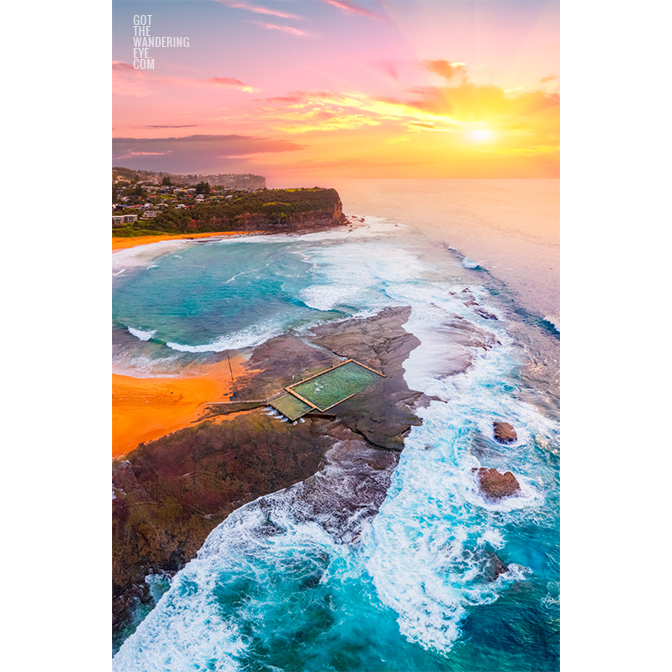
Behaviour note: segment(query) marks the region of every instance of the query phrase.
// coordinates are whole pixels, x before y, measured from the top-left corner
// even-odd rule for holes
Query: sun
[[[490,130],[486,128],[475,128],[469,132],[469,137],[473,140],[478,142],[482,142],[486,141],[490,139],[492,134]]]

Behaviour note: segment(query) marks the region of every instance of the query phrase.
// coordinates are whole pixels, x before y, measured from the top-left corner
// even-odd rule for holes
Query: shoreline
[[[194,426],[194,421],[200,417],[203,404],[216,401],[229,401],[233,386],[228,361],[225,359],[214,364],[198,365],[196,375],[192,372],[184,376],[141,378],[123,374],[112,373],[112,458],[117,459],[136,449],[139,444],[157,440],[181,429]],[[263,231],[230,231],[158,236],[142,236],[131,238],[113,238],[113,252],[169,240],[219,237],[224,236],[255,236],[268,234]],[[235,380],[251,373],[244,368],[246,357],[240,354],[231,355],[231,364]],[[349,230],[363,226],[362,219],[355,215],[348,215]],[[216,418],[217,423],[225,418],[232,419],[244,411]],[[309,233],[313,230],[286,233]],[[325,227],[326,230],[339,227]]]
[[[245,231],[206,232],[194,233],[169,234],[152,236],[124,237],[112,237],[112,251],[128,249],[138,246],[164,241],[229,236],[253,236],[287,234],[302,234],[313,233],[318,231],[337,230],[345,228],[360,228],[365,220],[363,215],[344,215],[347,220],[347,224],[298,228],[292,231],[265,231],[261,230]]]
[[[154,378],[140,378],[112,373],[112,458],[119,458],[136,449],[139,444],[159,439],[178,430],[194,426],[192,422],[200,417],[203,404],[215,401],[228,401],[232,390],[231,372],[227,358],[214,364],[200,365],[197,375]],[[234,380],[246,374],[243,365],[246,358],[242,355],[233,355],[231,361]]]
[[[259,231],[228,231],[224,232],[188,233],[173,235],[169,234],[163,235],[128,237],[112,237],[112,248],[113,252],[118,250],[129,249],[137,246],[159,242],[171,240],[189,239],[237,235],[242,236],[257,235],[264,232]]]

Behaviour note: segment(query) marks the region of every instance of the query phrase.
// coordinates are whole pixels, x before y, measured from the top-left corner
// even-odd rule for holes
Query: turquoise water
[[[558,336],[551,324],[519,307],[507,287],[484,269],[470,269],[459,252],[429,241],[392,222],[367,217],[367,226],[350,233],[339,232],[202,243],[175,242],[151,252],[139,248],[115,256],[114,305],[115,367],[141,375],[161,375],[214,352],[255,345],[276,334],[347,316],[373,314],[385,306],[412,306],[406,329],[422,341],[405,362],[407,384],[432,396],[431,404],[418,412],[424,422],[410,432],[386,498],[377,515],[362,525],[358,544],[341,544],[319,521],[305,517],[295,486],[239,508],[211,533],[197,557],[173,578],[171,587],[114,656],[114,670],[361,670],[542,671],[559,669],[559,467]],[[481,497],[471,470],[480,466],[514,471],[523,494],[494,505]],[[456,350],[446,332],[457,325],[488,336],[493,348],[467,344]],[[519,440],[507,447],[495,443],[491,425],[498,419],[513,423]],[[448,375],[450,360],[467,352],[473,362],[465,374]],[[488,319],[464,303],[466,287],[481,306],[501,319]],[[504,569],[495,576],[495,555]]]

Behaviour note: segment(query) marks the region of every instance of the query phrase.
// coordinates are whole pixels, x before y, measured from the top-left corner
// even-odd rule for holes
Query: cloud
[[[124,62],[114,61],[112,65],[113,71],[113,92],[118,95],[142,97],[150,95],[161,87],[198,88],[227,88],[249,93],[257,91],[254,87],[248,86],[236,78],[226,77],[214,77],[206,79],[198,79],[182,77],[168,77],[155,75],[146,70],[136,69],[131,65]]]
[[[231,8],[241,9],[255,13],[274,16],[287,19],[302,19],[303,17],[293,14],[263,7],[240,1],[226,0],[215,0]]]
[[[196,127],[199,125],[197,124],[186,124],[182,125],[148,125],[135,128],[156,129],[180,128],[185,128]]]
[[[310,123],[311,115],[302,115],[294,121],[300,122],[279,127],[279,130],[292,134],[300,134],[315,131],[321,132],[342,130],[347,129],[355,129],[364,126],[375,126],[380,124],[380,121],[371,118],[365,115],[357,114],[352,115],[336,114],[330,114],[322,112],[312,115],[313,124]]]
[[[459,121],[421,109],[403,101],[387,98],[377,98],[360,92],[340,93],[312,91],[292,92],[286,96],[268,99],[258,110],[258,114],[265,117],[278,130],[293,134],[314,131],[330,131],[380,125],[384,122],[422,121],[447,128],[459,125]]]
[[[399,77],[397,64],[391,61],[383,61],[376,64],[383,72],[393,78],[395,81],[399,82]]]
[[[188,80],[182,85],[201,86],[226,87],[235,88],[245,92],[253,92],[257,90],[252,87],[247,86],[239,80],[234,78],[215,77],[203,80]],[[180,79],[180,83],[184,80]]]
[[[348,14],[355,14],[377,19],[383,18],[380,15],[365,9],[356,6],[346,0],[322,0],[322,1],[339,9]]]
[[[144,70],[136,70],[130,64],[123,62],[113,61],[112,65],[113,77],[113,94],[140,97],[150,95],[147,83],[147,77]]]
[[[276,30],[288,33],[297,36],[306,36],[309,34],[307,32],[288,26],[280,26],[275,24],[256,21],[251,21],[251,23],[268,30]]]
[[[115,160],[125,159],[140,156],[161,156],[166,154],[170,152],[143,152],[131,151],[127,153],[129,154],[115,156]]]
[[[423,65],[430,71],[443,77],[448,81],[458,76],[467,77],[467,71],[464,63],[456,62],[452,62],[445,60],[424,60]]]
[[[113,138],[113,156],[115,163],[122,159],[126,160],[129,168],[163,170],[169,172],[229,172],[232,167],[226,162],[234,159],[239,161],[247,156],[299,151],[305,149],[305,145],[300,144],[284,139],[238,135],[193,135],[184,137],[142,138]]]
[[[540,83],[547,83],[553,81],[557,81],[557,77],[554,75],[549,75],[551,76],[547,76],[540,79]]]
[[[559,94],[544,87],[505,90],[497,86],[475,84],[469,81],[463,64],[446,61],[432,62],[431,67],[450,82],[443,86],[412,87],[397,97],[383,97],[361,92],[336,92],[321,90],[291,91],[284,95],[263,100],[255,112],[256,118],[277,130],[290,135],[334,132],[379,127],[379,136],[407,134],[411,137],[429,133],[452,134],[451,142],[468,142],[468,133],[476,124],[490,128],[501,152],[542,153],[559,144]]]

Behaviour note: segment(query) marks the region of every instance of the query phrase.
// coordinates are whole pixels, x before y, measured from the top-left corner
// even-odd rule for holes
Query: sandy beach
[[[195,376],[170,378],[138,378],[122,375],[113,374],[112,388],[113,436],[113,457],[119,457],[136,448],[140,443],[154,440],[188,426],[201,415],[201,406],[207,402],[228,400],[232,379],[227,359],[215,364],[201,366]],[[243,356],[231,357],[231,368],[235,379],[243,374]]]
[[[123,237],[112,238],[112,247],[113,251],[169,240],[202,238],[235,235],[249,235],[261,233],[262,232],[232,231],[214,232],[173,235],[142,236],[129,238]]]

